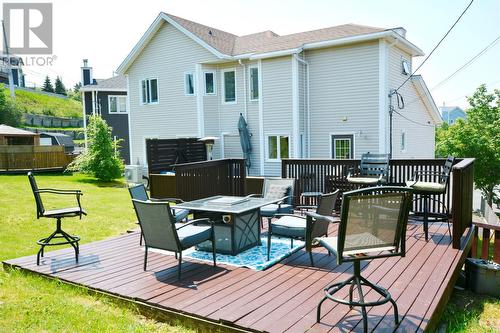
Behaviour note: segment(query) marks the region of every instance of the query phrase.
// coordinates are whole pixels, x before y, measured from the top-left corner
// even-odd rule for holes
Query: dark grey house
[[[25,76],[23,72],[22,67],[23,63],[21,58],[15,56],[7,57],[5,56],[0,58],[0,83],[9,84],[9,62],[12,69],[13,85],[17,87],[25,87]]]
[[[121,157],[126,164],[130,164],[129,143],[128,101],[127,96],[127,85],[126,78],[122,75],[115,76],[107,79],[94,79],[92,73],[92,67],[88,67],[88,62],[85,58],[81,67],[82,87],[80,90],[82,94],[84,116],[84,127],[87,123],[86,119],[90,115],[100,115],[112,128],[112,134],[114,138],[122,140],[120,144],[121,147],[119,151]]]

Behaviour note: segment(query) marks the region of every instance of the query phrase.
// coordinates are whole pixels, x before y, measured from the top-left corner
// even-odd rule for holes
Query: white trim
[[[147,78],[140,79],[139,82],[139,88],[140,94],[139,92],[140,104],[143,105],[154,105],[159,104],[160,96],[159,82],[158,77],[145,77]],[[147,80],[147,84],[151,95],[151,80],[156,80],[157,84],[157,101],[155,102],[143,102],[143,97],[142,82]]]
[[[184,74],[184,95],[188,97],[191,97],[196,95],[198,90],[196,86],[197,86],[197,82],[195,74],[193,71],[185,71]],[[193,92],[192,94],[188,93],[187,88],[188,88],[187,83],[187,76],[190,75],[192,76]]]
[[[243,115],[246,120],[247,120],[248,103],[247,96],[247,84],[246,69],[246,65],[241,61],[243,60],[239,60],[238,62],[242,68],[243,76],[243,93],[244,109],[244,113]]]
[[[82,96],[83,115],[84,136],[84,145],[85,151],[86,151],[88,147],[87,138],[87,129],[86,112],[85,93],[86,92],[80,92]]]
[[[291,57],[292,69],[292,141],[292,158],[299,158],[299,83],[299,79],[297,54],[295,54]]]
[[[128,108],[125,112],[121,112],[118,101],[119,98],[123,98],[127,99],[127,95],[108,95],[108,114],[112,115],[117,114],[125,114],[129,112]],[[111,102],[110,100],[112,97],[117,98],[117,110],[116,112],[112,112],[110,108]],[[127,107],[127,105],[126,104],[126,109]],[[127,103],[125,100],[126,103],[127,104]]]
[[[90,86],[93,82],[93,71],[92,67],[81,67],[81,83],[83,88],[84,81],[83,70],[85,69],[89,69],[90,71],[89,76],[90,84],[89,82]]]
[[[85,92],[91,92],[95,91],[106,92],[127,92],[127,89],[117,88],[101,88],[89,86],[85,86],[85,87],[80,88],[80,91]]]
[[[330,154],[329,152],[330,159],[334,159],[334,154],[332,145],[333,143],[332,138],[335,134],[335,136],[348,135],[352,135],[353,140],[352,141],[352,147],[353,155],[352,159],[355,159],[356,155],[356,132],[353,132],[347,131],[345,132],[330,132],[329,135],[329,148]]]
[[[199,93],[196,96],[197,117],[198,133],[199,137],[205,137],[204,108],[203,94]],[[194,90],[195,94],[201,91],[202,82],[201,78],[203,74],[202,65],[198,63],[195,71],[196,75],[193,74],[194,86]]]
[[[260,156],[260,175],[264,175],[264,168],[265,150],[264,152],[265,147],[264,138],[263,115],[263,88],[262,90],[263,85],[262,64],[262,60],[258,60],[258,64],[259,76],[258,80],[259,84],[259,107],[258,111],[259,127],[259,134]]]
[[[251,65],[249,66],[248,67],[248,78],[249,90],[249,101],[251,102],[255,102],[259,101],[261,91],[260,91],[258,83],[257,85],[258,93],[258,97],[254,99],[253,97],[252,99],[252,75],[251,70],[253,69],[257,69],[257,73],[258,81],[260,76],[260,72],[258,66],[259,65]]]
[[[129,154],[130,164],[133,164],[132,159],[133,157],[132,152],[133,154],[132,145],[132,141],[131,122],[131,118],[130,99],[130,90],[129,75],[127,74],[124,76],[126,77],[127,89],[127,108],[129,111],[127,115],[128,119],[128,129],[129,149]]]
[[[378,72],[379,80],[379,93],[378,128],[378,147],[379,153],[388,153],[388,125],[389,120],[388,99],[388,63],[389,59],[388,54],[389,50],[385,40],[379,40],[379,74]]]
[[[265,161],[268,162],[281,162],[282,158],[281,157],[280,142],[280,138],[283,137],[288,137],[288,154],[289,156],[285,158],[290,158],[291,154],[291,137],[290,133],[278,133],[270,132],[272,133],[267,133],[265,136]],[[269,137],[274,137],[272,136],[277,137],[277,152],[278,158],[275,159],[269,158]]]
[[[94,115],[95,117],[96,113],[96,104],[94,91],[91,92],[92,98],[92,115]]]
[[[221,85],[222,89],[221,94],[222,100],[221,98],[222,104],[237,104],[238,99],[237,96],[237,73],[236,68],[227,68],[221,70]],[[224,73],[226,73],[227,72],[234,72],[234,79],[235,85],[234,83],[235,95],[235,100],[233,101],[226,102],[225,99],[225,80]]]
[[[423,103],[428,107],[429,113],[431,117],[434,121],[434,125],[441,124],[442,120],[439,110],[435,103],[433,98],[424,81],[421,75],[415,75],[411,77],[412,84],[413,82],[417,88],[417,92],[422,99]]]
[[[216,96],[217,94],[217,88],[216,71],[214,70],[210,70],[208,71],[204,71],[203,74],[203,95],[208,96]],[[207,93],[206,90],[206,75],[207,73],[211,73],[213,76],[213,92],[211,93]]]

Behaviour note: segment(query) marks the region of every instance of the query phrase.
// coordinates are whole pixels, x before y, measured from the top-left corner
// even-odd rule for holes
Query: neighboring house
[[[126,164],[130,164],[128,107],[127,94],[127,83],[126,79],[122,74],[108,79],[94,79],[92,75],[92,67],[88,67],[88,60],[84,58],[82,70],[82,88],[80,89],[82,96],[84,115],[84,126],[86,129],[87,120],[86,116],[93,115],[100,115],[112,129],[112,134],[115,139],[122,139],[120,145],[120,155]]]
[[[118,72],[126,76],[129,95],[130,149],[131,160],[146,165],[145,139],[214,136],[219,137],[214,146],[213,158],[242,157],[237,126],[239,114],[245,115],[252,136],[251,175],[280,175],[282,158],[358,158],[365,152],[389,152],[389,92],[398,87],[410,76],[413,56],[422,56],[423,52],[407,40],[404,28],[384,29],[351,24],[282,36],[271,31],[239,36],[161,12],[141,39],[118,68]],[[440,122],[439,112],[422,78],[415,75],[399,91],[406,101],[413,101],[403,110],[395,110],[418,125],[395,113],[393,125],[393,157],[398,158],[434,158],[434,125]]]
[[[0,146],[5,145],[29,145],[38,146],[40,143],[40,136],[39,134],[17,128],[9,126],[4,124],[0,124]]]
[[[40,146],[64,146],[66,154],[69,154],[73,153],[75,149],[75,145],[71,136],[62,133],[46,132],[42,132],[40,135]]]
[[[445,122],[449,124],[447,125],[451,125],[456,122],[457,119],[461,119],[465,120],[466,118],[466,113],[464,110],[457,106],[443,106],[439,108],[441,113],[441,117],[444,123]]]
[[[25,76],[22,69],[22,59],[15,56],[10,56],[10,63],[12,71],[13,79],[13,85],[17,87],[25,87]],[[9,62],[8,64],[9,59],[5,56],[0,58],[0,83],[9,84]]]

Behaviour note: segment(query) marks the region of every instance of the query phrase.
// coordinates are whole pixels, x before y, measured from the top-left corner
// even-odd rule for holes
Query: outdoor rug
[[[261,240],[262,244],[247,250],[235,256],[216,253],[217,264],[223,264],[241,267],[245,267],[257,270],[264,270],[279,262],[293,253],[304,247],[304,242],[297,240],[293,240],[294,247],[290,248],[290,239],[271,238],[272,245],[271,246],[270,260],[267,262],[267,237],[262,237]],[[183,252],[183,256],[202,261],[212,262],[212,252],[198,251],[193,248]]]

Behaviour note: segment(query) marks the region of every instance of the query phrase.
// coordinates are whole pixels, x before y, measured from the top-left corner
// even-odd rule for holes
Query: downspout
[[[244,90],[244,117],[248,124],[247,115],[247,89],[246,70],[246,65],[244,64],[243,63],[241,59],[239,59],[238,62],[243,69]]]
[[[299,58],[297,53],[294,53],[294,57],[300,62],[306,66],[306,82],[307,80],[306,89],[306,97],[307,101],[306,106],[306,114],[307,122],[306,120],[307,138],[307,157],[310,158],[310,146],[311,148],[310,139],[310,110],[309,81],[310,83],[309,77],[310,79],[309,72],[309,63],[301,58],[300,57]],[[305,52],[304,55],[305,57]]]

